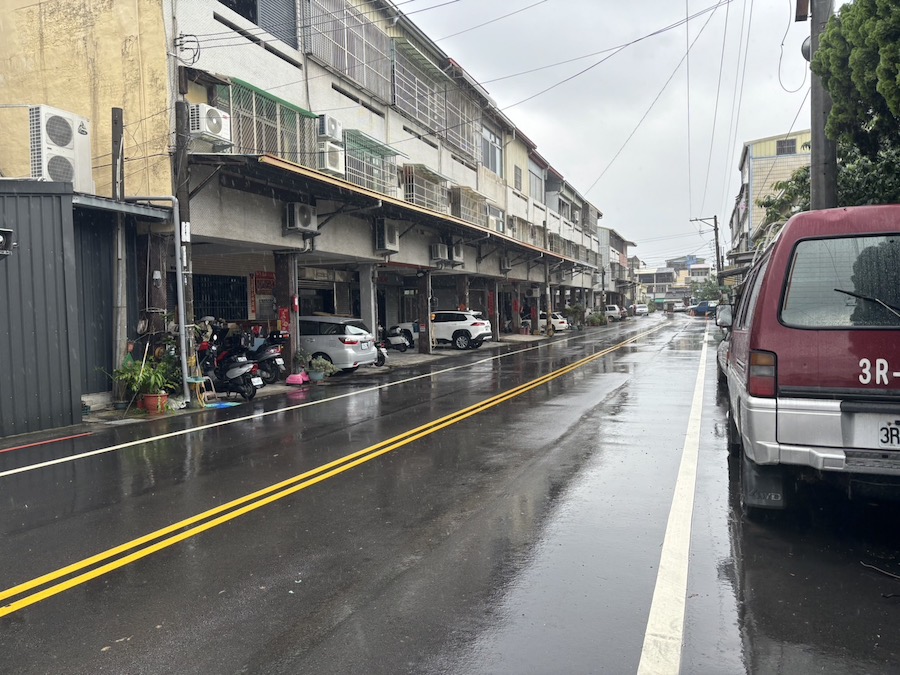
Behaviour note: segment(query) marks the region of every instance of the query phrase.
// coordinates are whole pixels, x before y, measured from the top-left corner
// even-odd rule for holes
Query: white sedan
[[[557,312],[553,312],[551,315],[551,324],[554,330],[555,331],[566,330],[570,327],[567,319]],[[539,319],[539,329],[543,330],[546,325],[547,316],[546,312],[541,312]]]

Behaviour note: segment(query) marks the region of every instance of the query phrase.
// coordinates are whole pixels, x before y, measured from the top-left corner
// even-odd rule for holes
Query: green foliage
[[[698,284],[692,284],[692,296],[699,300],[718,300],[721,296],[722,288],[712,279],[708,279],[703,282]]]
[[[113,372],[113,380],[124,387],[126,392],[130,395],[139,394],[146,394],[169,393],[177,390],[180,383],[172,373],[172,365],[165,359],[158,361],[152,358],[143,363],[130,359],[125,360],[121,367]]]
[[[834,103],[825,127],[829,138],[849,140],[863,156],[873,159],[886,147],[900,147],[900,7],[897,0],[857,0],[852,4],[846,4],[829,22],[812,62],[812,70],[821,77]]]
[[[586,322],[588,326],[594,327],[606,325],[607,321],[606,320],[605,314],[599,311],[596,311],[588,317]]]
[[[309,371],[323,372],[327,376],[333,375],[341,370],[330,361],[320,356],[309,361]]]
[[[586,311],[584,306],[576,303],[576,304],[566,307],[562,311],[563,315],[565,316],[571,325],[585,325],[585,315]]]

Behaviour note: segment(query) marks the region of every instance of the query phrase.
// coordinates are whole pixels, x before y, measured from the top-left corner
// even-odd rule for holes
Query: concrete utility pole
[[[811,151],[810,188],[811,210],[837,207],[837,168],[836,143],[825,136],[825,125],[832,106],[831,98],[824,86],[820,77],[812,73],[811,82]],[[818,48],[820,37],[833,13],[833,0],[797,0],[796,11],[796,21],[806,21],[808,7],[811,11],[811,30],[809,54],[807,58],[811,61]]]
[[[717,270],[717,274],[721,272],[723,263],[719,240],[719,233],[717,215],[712,217],[714,231],[715,247],[715,257]],[[691,219],[691,222],[702,222],[705,224],[709,224],[710,217],[703,218],[697,218]]]

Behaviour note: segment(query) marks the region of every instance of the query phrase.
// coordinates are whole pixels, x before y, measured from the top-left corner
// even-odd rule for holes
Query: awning
[[[400,38],[395,38],[393,42],[396,50],[407,58],[418,67],[436,80],[448,80],[452,81],[452,78],[435,64],[414,45],[407,40]]]
[[[439,173],[433,170],[425,164],[404,164],[402,167],[412,169],[416,173],[435,182],[441,182],[445,183],[450,182],[450,178]]]
[[[73,206],[96,210],[132,215],[148,220],[167,221],[171,219],[171,208],[166,208],[143,205],[130,202],[123,202],[99,196],[83,194],[74,194],[72,200]]]
[[[399,157],[408,158],[406,154],[392,147],[381,142],[357,129],[344,129],[344,142],[347,150],[357,149],[356,148],[364,150],[373,155],[384,157],[399,156]]]

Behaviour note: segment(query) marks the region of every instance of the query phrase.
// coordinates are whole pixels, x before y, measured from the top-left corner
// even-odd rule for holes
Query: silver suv
[[[312,358],[322,356],[343,370],[352,371],[362,365],[367,365],[376,362],[377,351],[374,345],[374,337],[367,327],[360,319],[334,316],[324,316],[313,315],[299,317],[300,348]]]
[[[479,348],[483,342],[492,340],[492,327],[490,321],[486,319],[478,311],[448,311],[438,310],[431,314],[433,337],[437,344],[451,344],[458,349]]]

